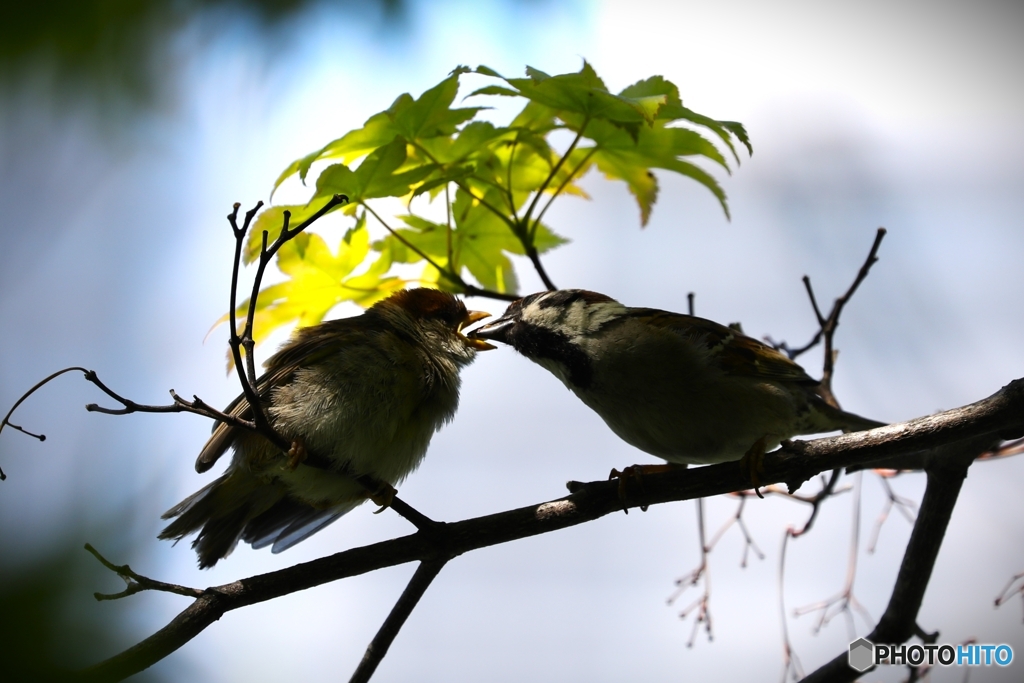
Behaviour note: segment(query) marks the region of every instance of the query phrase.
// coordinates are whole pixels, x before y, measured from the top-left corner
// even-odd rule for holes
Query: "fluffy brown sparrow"
[[[760,342],[710,320],[648,308],[629,308],[603,294],[572,289],[533,294],[512,303],[501,317],[471,333],[470,337],[504,342],[551,372],[602,418],[617,436],[643,451],[677,464],[702,464],[739,460],[749,453],[756,457],[792,436],[838,430],[857,431],[882,425],[828,405],[817,393],[819,383],[785,355]]]
[[[280,434],[296,443],[288,455],[260,435],[218,423],[196,462],[197,471],[206,472],[230,446],[235,452],[226,473],[162,515],[174,519],[160,534],[160,538],[177,540],[198,531],[192,546],[198,554],[200,568],[210,567],[231,552],[240,538],[257,549],[270,545],[276,554],[328,525],[367,499],[369,492],[349,475],[365,475],[394,487],[420,464],[434,432],[453,418],[458,404],[461,368],[472,362],[477,351],[495,347],[485,342],[462,335],[462,328],[489,315],[470,311],[453,295],[429,288],[399,291],[358,316],[302,328],[268,360],[257,385],[268,418]],[[241,395],[224,412],[250,419],[252,409]],[[313,455],[303,461],[303,450]]]

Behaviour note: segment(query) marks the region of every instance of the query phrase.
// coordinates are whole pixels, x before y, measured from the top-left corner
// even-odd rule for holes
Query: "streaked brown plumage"
[[[635,447],[673,463],[700,464],[738,460],[753,449],[771,449],[792,436],[830,431],[868,429],[882,424],[829,406],[817,392],[819,383],[807,375],[801,367],[771,347],[710,320],[648,308],[629,308],[605,295],[583,290],[561,290],[531,295],[512,303],[501,317],[471,333],[473,337],[504,342],[553,373],[590,408],[597,412],[618,436]]]
[[[164,514],[174,520],[160,533],[160,538],[178,540],[198,531],[193,544],[203,569],[229,554],[240,539],[258,548],[272,545],[277,553],[315,533],[367,499],[367,491],[348,474],[365,475],[395,486],[419,465],[434,432],[453,418],[458,405],[459,371],[473,360],[477,350],[494,347],[461,335],[462,327],[486,315],[467,311],[463,303],[451,294],[429,289],[402,290],[357,316],[301,329],[266,362],[266,371],[256,383],[269,418],[279,434],[300,444],[313,456],[297,463],[261,436],[219,423],[196,461],[198,472],[207,472],[230,447],[235,451],[226,473]],[[224,411],[249,419],[252,409],[241,395]]]

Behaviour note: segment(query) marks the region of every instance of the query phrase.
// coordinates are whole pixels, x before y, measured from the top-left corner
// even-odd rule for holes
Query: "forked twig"
[[[711,588],[710,583],[709,556],[728,530],[735,525],[741,530],[744,538],[744,546],[740,566],[745,569],[751,548],[761,561],[765,556],[754,540],[742,517],[747,498],[753,495],[748,491],[739,491],[732,494],[740,499],[735,513],[722,525],[708,543],[706,539],[705,504],[704,499],[697,499],[698,532],[701,551],[701,560],[698,566],[686,575],[675,580],[677,588],[667,600],[667,604],[671,605],[691,587],[696,586],[703,578],[704,584],[704,593],[680,611],[679,618],[684,619],[695,610],[698,610],[687,647],[693,647],[700,625],[704,623],[709,642],[713,639],[713,634],[710,607]]]
[[[800,529],[790,528],[786,533],[794,538],[802,536],[811,530],[818,515],[820,508],[824,501],[833,496],[851,490],[849,486],[837,490],[836,486],[842,472],[842,468],[834,468],[827,481],[822,475],[821,480],[822,488],[812,496],[805,496],[787,491],[777,486],[766,487],[766,493],[777,495],[793,500],[811,505],[812,511],[804,525]]]
[[[876,548],[881,529],[894,507],[895,507],[912,526],[915,520],[916,504],[913,500],[896,494],[889,483],[889,479],[899,474],[897,470],[874,470],[887,493],[887,500],[875,524],[871,539],[867,547],[867,552],[873,554]]]
[[[818,611],[820,615],[814,629],[816,634],[836,616],[842,614],[846,617],[850,639],[854,640],[856,632],[852,613],[855,609],[869,625],[874,621],[853,594],[853,586],[856,574],[860,526],[860,508],[862,484],[862,473],[857,473],[856,494],[853,499],[852,526],[846,579],[843,588],[832,597],[794,610],[794,617]],[[788,535],[793,535],[789,530]]]
[[[127,565],[115,565],[102,556],[91,544],[86,543],[84,549],[94,556],[98,561],[125,581],[126,589],[116,594],[93,593],[97,601],[114,600],[129,596],[145,590],[154,590],[182,595],[187,597],[198,598],[205,594],[203,590],[158,581],[141,575],[135,572]]]
[[[671,605],[689,588],[695,586],[702,578],[704,583],[704,590],[702,595],[680,611],[679,618],[684,619],[696,609],[696,614],[690,637],[687,643],[687,648],[692,648],[694,644],[701,624],[703,623],[709,641],[713,640],[712,620],[709,607],[711,591],[710,582],[710,573],[708,569],[708,557],[711,549],[706,541],[704,513],[704,498],[696,499],[699,541],[701,556],[700,564],[688,574],[674,581],[678,589],[667,599],[667,604]]]
[[[812,340],[802,347],[791,348],[784,342],[773,342],[770,337],[765,340],[774,347],[786,353],[790,359],[795,359],[821,342],[825,342],[823,374],[821,384],[823,396],[830,404],[837,405],[831,391],[831,385],[836,354],[834,350],[833,339],[843,309],[866,277],[874,263],[878,261],[877,254],[881,243],[887,231],[883,226],[877,229],[874,241],[867,257],[858,272],[853,282],[844,294],[836,299],[828,316],[823,316],[814,293],[809,276],[803,276],[803,282],[819,327]]]
[[[997,608],[1006,603],[1015,594],[1020,595],[1022,600],[1022,607],[1024,607],[1024,571],[1014,575],[1007,583],[1000,595],[995,599],[994,603]]]

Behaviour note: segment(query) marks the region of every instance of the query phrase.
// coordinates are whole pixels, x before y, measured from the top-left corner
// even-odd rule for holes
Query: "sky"
[[[748,334],[803,343],[815,329],[800,277],[810,275],[820,301],[829,302],[852,282],[879,225],[888,229],[878,262],[842,317],[835,390],[845,409],[880,420],[902,421],[984,398],[1023,373],[1024,254],[1024,89],[1016,69],[1024,60],[1024,13],[1012,3],[743,2],[412,3],[401,31],[383,30],[369,18],[316,9],[294,20],[290,36],[267,51],[252,47],[253,29],[197,20],[178,35],[166,63],[166,101],[113,134],[86,113],[44,106],[27,95],[0,108],[0,406],[7,406],[38,379],[67,364],[94,368],[109,385],[141,402],[164,403],[169,388],[223,405],[238,387],[223,371],[225,331],[209,329],[226,308],[231,242],[225,217],[233,202],[267,201],[273,181],[288,163],[358,125],[403,92],[419,95],[459,64],[485,64],[513,76],[529,64],[550,73],[574,71],[587,59],[613,91],[657,73],[671,79],[696,111],[746,124],[755,149],[723,182],[733,214],[729,222],[706,189],[663,174],[659,199],[646,229],[626,189],[594,174],[583,181],[593,201],[565,198],[548,215],[548,223],[574,242],[550,254],[545,266],[557,284],[599,290],[628,304],[685,311],[687,292],[695,292],[697,314],[726,323],[740,320]],[[808,510],[793,502],[771,497],[747,503],[744,519],[765,557],[741,569],[742,537],[733,529],[711,555],[713,642],[701,633],[688,648],[694,618],[678,618],[697,590],[666,606],[675,582],[699,563],[694,502],[665,505],[458,557],[445,568],[398,637],[374,680],[645,680],[781,678],[780,553],[784,528],[802,524]],[[98,393],[69,375],[21,407],[14,421],[50,437],[41,444],[6,430],[0,437],[0,539],[4,572],[16,572],[54,551],[91,542],[112,560],[161,580],[195,586],[214,585],[410,532],[399,516],[363,508],[280,556],[243,547],[212,570],[200,572],[187,545],[156,541],[162,512],[210,480],[191,467],[209,426],[195,416],[101,416],[80,409]],[[435,519],[458,520],[561,497],[565,480],[603,479],[611,468],[652,460],[614,437],[601,421],[545,371],[504,348],[483,356],[464,373],[461,412],[434,440],[424,464],[401,488],[401,497]],[[165,680],[241,681],[347,678],[414,569],[404,565],[232,612],[153,670]],[[1007,642],[1024,654],[1020,604],[993,610],[992,601],[1012,574],[1023,571],[1024,503],[1015,487],[1024,467],[1019,457],[971,467],[918,621],[946,642]],[[808,673],[874,625],[839,617],[815,635],[813,615],[795,618],[792,610],[836,594],[845,580],[855,502],[861,504],[855,595],[875,620],[885,607],[911,526],[895,512],[882,529],[873,555],[864,549],[886,499],[880,479],[866,473],[825,507],[814,532],[789,545],[781,595],[794,648]],[[93,573],[68,610],[122,622],[121,645],[127,646],[160,627],[188,603],[177,595],[143,594],[115,603],[93,603],[90,592],[120,590],[116,577]],[[729,497],[707,501],[710,532],[727,522],[737,503]],[[920,501],[924,475],[904,475],[891,482],[898,494]],[[971,681],[1018,681],[1017,667],[972,671]],[[524,294],[541,286],[521,263]],[[812,375],[820,373],[820,352],[801,359]],[[933,681],[962,680],[962,671],[939,670]],[[889,669],[869,680],[900,681],[903,672]],[[498,302],[477,300],[470,306],[500,313]]]

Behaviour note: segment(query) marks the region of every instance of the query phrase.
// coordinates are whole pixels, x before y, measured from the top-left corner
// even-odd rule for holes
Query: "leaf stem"
[[[567,159],[575,149],[582,137],[583,133],[589,122],[589,117],[586,118],[566,152],[562,155],[553,167],[545,180],[537,191],[530,205],[523,216],[522,225],[528,225],[535,209],[541,197]],[[531,231],[530,236],[530,241],[532,244],[532,236],[535,231]],[[528,243],[524,241],[524,247],[529,248]]]
[[[530,233],[530,239],[531,243],[534,241],[537,230],[546,212],[553,202],[561,193],[568,184],[575,178],[577,173],[586,165],[597,150],[595,145],[584,157],[553,193],[541,210],[533,224]]]
[[[512,141],[507,170],[507,192],[510,210],[513,221],[518,224],[519,218],[515,206],[515,201],[512,183],[512,171],[514,163],[514,158],[518,141],[518,134],[517,137]]]
[[[466,289],[467,285],[458,274],[451,272],[449,268],[445,268],[441,266],[423,251],[404,237],[384,221],[380,215],[376,212],[365,202],[360,200],[358,203],[373,215],[382,226],[404,245],[423,259],[436,269],[440,275],[462,289]]]
[[[500,219],[505,222],[514,233],[519,237],[518,227],[518,223],[509,218],[510,217],[482,197],[479,196],[467,185],[463,181],[455,180],[456,185],[470,196],[474,200],[478,202],[493,213]],[[445,165],[440,162],[426,149],[414,141],[409,141],[413,146],[419,150],[434,163],[444,167]]]
[[[452,232],[453,228],[452,223],[452,208],[449,189],[449,183],[445,183],[445,201],[446,207],[447,229],[446,235],[447,245],[447,262],[449,267],[451,267],[453,260],[452,237]]]

